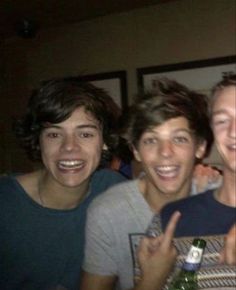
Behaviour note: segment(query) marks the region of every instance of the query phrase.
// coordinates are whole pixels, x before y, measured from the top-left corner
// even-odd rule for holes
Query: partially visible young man
[[[177,210],[181,212],[181,218],[177,226],[175,234],[176,237],[193,236],[205,236],[211,246],[208,253],[217,255],[223,245],[225,235],[229,232],[226,242],[226,247],[222,254],[221,260],[230,264],[235,263],[236,257],[235,253],[236,243],[235,231],[236,229],[236,142],[236,75],[232,75],[224,79],[213,88],[212,99],[210,107],[212,129],[214,134],[216,146],[222,159],[223,171],[223,184],[216,190],[210,190],[200,195],[172,203],[166,206],[161,213],[163,225],[165,227],[172,213]],[[210,286],[214,288],[221,287],[232,287],[234,290],[236,286],[236,277],[235,266],[231,267],[219,266],[211,256],[208,261],[205,254],[206,259],[205,266],[209,265],[209,274],[205,268],[205,276],[202,275],[202,280],[205,279],[200,286],[204,289]],[[214,277],[211,273],[215,273]]]
[[[134,283],[137,261],[135,253],[141,236],[145,233],[154,213],[159,212],[166,203],[188,196],[191,186],[193,169],[198,159],[203,158],[210,148],[212,143],[212,134],[209,123],[206,97],[195,92],[171,80],[164,80],[159,82],[156,90],[150,94],[142,95],[131,110],[126,126],[126,132],[125,136],[133,150],[135,158],[142,163],[145,174],[137,179],[112,188],[103,194],[94,201],[88,211],[86,238],[85,260],[83,268],[85,272],[80,290],[95,290],[132,289],[146,290],[147,284],[142,282],[148,278],[138,280],[136,287]]]
[[[109,170],[98,169],[106,154],[112,147],[114,142],[112,136],[116,127],[116,112],[112,109],[114,105],[111,98],[102,90],[97,88],[90,84],[81,82],[74,78],[52,80],[45,83],[32,95],[29,101],[26,114],[16,125],[16,132],[31,159],[42,162],[41,169],[23,175],[7,176],[0,179],[0,290],[19,289],[29,290],[76,289],[80,278],[79,274],[83,257],[84,243],[84,231],[86,212],[88,206],[92,199],[111,185],[125,180],[122,176]]]

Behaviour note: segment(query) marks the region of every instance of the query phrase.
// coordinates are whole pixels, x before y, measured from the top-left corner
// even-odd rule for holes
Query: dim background
[[[94,9],[93,14],[77,20],[82,11],[76,11],[73,7],[73,1],[65,0],[63,1],[49,1],[61,6],[58,16],[58,23],[53,23],[53,7],[41,14],[35,12],[39,27],[35,37],[26,39],[19,36],[11,31],[4,31],[4,24],[0,24],[3,33],[0,40],[0,173],[17,172],[23,172],[31,170],[33,166],[19,147],[11,131],[12,118],[21,115],[25,110],[25,106],[32,89],[38,86],[39,82],[54,77],[69,76],[82,74],[91,74],[122,70],[127,72],[128,103],[132,103],[132,98],[137,91],[136,69],[142,67],[175,63],[234,55],[236,51],[236,0],[191,0],[143,1],[143,5],[129,6],[133,0],[117,1],[101,1],[99,9]],[[63,20],[64,5],[71,5],[70,16]],[[106,2],[116,3],[112,10],[102,11],[102,5],[106,6]],[[4,5],[0,4],[0,13],[4,14]],[[26,3],[21,12],[29,10]],[[47,19],[48,25],[42,25]],[[41,2],[32,0],[31,3]],[[119,2],[124,6],[119,7]],[[95,3],[99,1],[87,1]],[[124,7],[125,1],[128,7]],[[214,163],[214,153],[212,159]],[[21,14],[25,17],[29,16]]]

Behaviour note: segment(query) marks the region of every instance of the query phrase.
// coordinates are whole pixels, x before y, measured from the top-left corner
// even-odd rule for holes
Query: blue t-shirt
[[[168,204],[162,209],[161,214],[162,226],[164,230],[172,214],[177,210],[181,212],[181,217],[177,225],[175,233],[175,237],[192,236],[198,236],[215,235],[226,234],[234,223],[236,222],[236,208],[234,207],[227,206],[217,201],[214,197],[214,190],[210,190],[206,192],[201,194],[176,201]]]
[[[79,206],[70,210],[60,210],[45,208],[41,206],[31,199],[14,177],[2,177],[0,180],[0,290],[17,290],[21,289],[28,290],[49,290],[59,285],[69,290],[78,289],[79,277],[83,257],[84,247],[84,232],[86,212],[88,206],[92,199],[112,185],[125,180],[123,176],[113,171],[107,169],[103,169],[94,173],[91,179],[89,194]]]

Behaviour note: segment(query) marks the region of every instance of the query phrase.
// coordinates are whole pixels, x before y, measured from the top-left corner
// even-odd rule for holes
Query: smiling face
[[[138,145],[134,152],[136,159],[142,162],[144,170],[146,174],[145,177],[146,187],[149,193],[153,194],[163,194],[167,196],[170,196],[172,200],[174,195],[175,198],[187,196],[192,178],[192,172],[195,162],[195,157],[200,158],[203,156],[205,149],[205,143],[198,146],[196,140],[189,127],[187,119],[183,117],[176,117],[168,120],[161,125],[157,126],[145,131],[140,138]]]
[[[236,170],[236,87],[232,85],[223,89],[218,94],[215,98],[212,109],[212,127],[214,134],[216,146],[221,156],[223,161],[224,171],[229,172],[235,174]]]
[[[60,123],[54,124],[50,124],[41,132],[40,139],[40,146],[42,158],[49,179],[54,183],[56,183],[66,187],[78,187],[88,182],[91,175],[99,165],[102,150],[105,146],[103,140],[101,127],[99,123],[89,112],[85,112],[84,107],[78,107],[68,119]]]

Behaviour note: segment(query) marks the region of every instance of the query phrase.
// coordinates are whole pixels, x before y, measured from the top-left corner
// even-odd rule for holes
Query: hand
[[[140,283],[143,286],[136,289],[147,289],[145,290],[154,289],[160,289],[165,284],[166,280],[170,273],[176,260],[177,255],[177,251],[172,241],[177,223],[180,217],[180,212],[175,212],[172,216],[167,226],[165,233],[156,238],[144,237],[141,241],[138,250],[138,259],[141,270],[142,275]]]
[[[225,244],[220,254],[219,262],[221,263],[225,263],[229,265],[236,265],[236,224],[234,224],[228,233],[225,238]]]
[[[193,175],[196,183],[197,192],[203,192],[209,185],[210,184],[216,184],[220,182],[222,178],[220,171],[208,165],[201,164],[197,164],[195,167]]]

